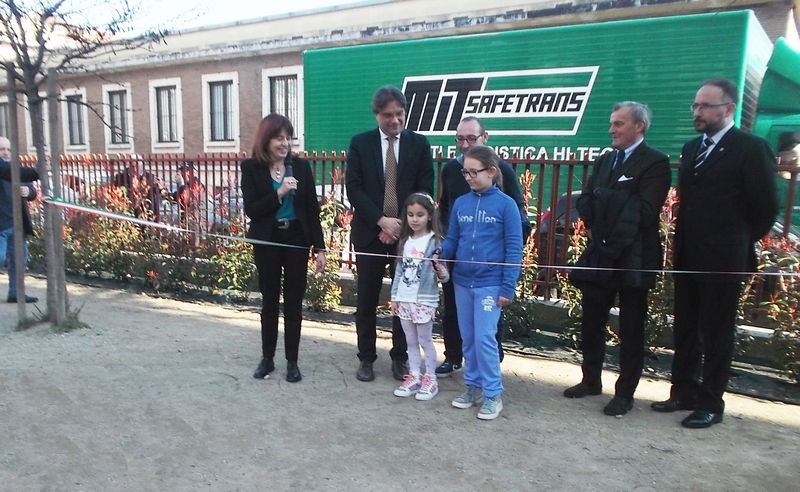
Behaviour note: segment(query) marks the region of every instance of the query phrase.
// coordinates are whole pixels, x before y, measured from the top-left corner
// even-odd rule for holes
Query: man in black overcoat
[[[655,275],[652,271],[662,268],[662,246],[660,236],[660,213],[670,186],[671,176],[668,156],[646,144],[644,138],[652,118],[648,106],[632,101],[615,104],[610,117],[610,132],[614,150],[601,155],[595,162],[591,175],[577,202],[578,211],[589,232],[590,241],[578,264],[591,269],[571,271],[570,279],[583,293],[582,307],[581,346],[583,357],[581,383],[564,390],[564,397],[575,398],[602,394],[601,375],[605,352],[606,330],[610,310],[618,294],[619,301],[620,373],[615,386],[615,395],[602,411],[609,416],[623,415],[633,408],[634,396],[643,368],[644,352],[644,327],[648,306],[648,292],[655,284]]]

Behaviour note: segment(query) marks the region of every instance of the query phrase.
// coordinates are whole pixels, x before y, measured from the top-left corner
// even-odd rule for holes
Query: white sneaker
[[[415,397],[416,400],[425,401],[431,400],[438,392],[438,386],[436,376],[426,374],[421,377],[421,386]]]
[[[477,387],[467,386],[467,390],[452,401],[452,406],[461,409],[467,409],[475,405],[481,404],[483,401],[483,397],[480,393],[481,389]]]
[[[408,397],[417,394],[421,387],[419,375],[415,375],[411,373],[409,373],[404,376],[404,381],[398,388],[394,390],[394,395],[400,397]]]
[[[502,400],[500,395],[493,397],[486,397],[478,414],[478,418],[484,420],[492,420],[498,417],[503,408]]]

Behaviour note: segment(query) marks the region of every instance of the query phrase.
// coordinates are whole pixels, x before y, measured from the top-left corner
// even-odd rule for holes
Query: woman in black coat
[[[284,322],[284,333],[287,368],[286,381],[299,382],[302,378],[297,364],[302,316],[302,303],[306,288],[306,273],[310,246],[316,253],[316,272],[322,272],[326,262],[323,236],[319,218],[319,204],[316,193],[315,182],[310,165],[306,160],[291,156],[291,141],[294,131],[292,123],[284,116],[272,113],[260,122],[255,133],[252,156],[241,163],[241,186],[246,214],[251,219],[247,238],[271,243],[254,245],[254,257],[259,279],[259,289],[262,295],[261,329],[263,357],[254,374],[254,378],[264,378],[275,369],[274,360],[278,331],[279,299],[283,278]]]

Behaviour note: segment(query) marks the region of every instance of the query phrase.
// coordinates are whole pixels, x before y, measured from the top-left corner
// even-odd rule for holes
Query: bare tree
[[[142,3],[121,0],[0,0],[0,56],[13,65],[12,72],[14,80],[8,81],[16,92],[24,94],[30,116],[32,141],[37,153],[37,169],[40,176],[43,196],[49,196],[59,183],[57,172],[50,173],[45,146],[45,130],[42,107],[45,99],[39,93],[48,86],[48,81],[59,72],[80,70],[83,65],[122,51],[149,47],[162,41],[167,32],[161,29],[138,31],[133,21],[143,14]],[[66,296],[63,280],[63,254],[59,254],[62,241],[59,212],[52,204],[44,207],[44,239],[47,276],[47,317],[52,323],[62,324]],[[57,146],[58,139],[51,139],[51,145]],[[51,110],[51,121],[55,118]]]

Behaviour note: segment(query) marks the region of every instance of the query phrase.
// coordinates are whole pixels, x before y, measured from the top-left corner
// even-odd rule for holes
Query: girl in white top
[[[416,395],[416,400],[430,400],[439,392],[435,374],[436,354],[432,339],[433,318],[439,302],[439,281],[447,281],[449,277],[448,269],[430,258],[443,239],[437,210],[431,196],[423,193],[414,193],[405,201],[401,218],[401,228],[398,250],[402,255],[397,261],[391,292],[392,313],[400,318],[408,346],[409,373],[405,376],[404,381],[394,392],[395,396],[405,397]],[[420,372],[421,360],[420,345],[425,352],[425,375]]]

